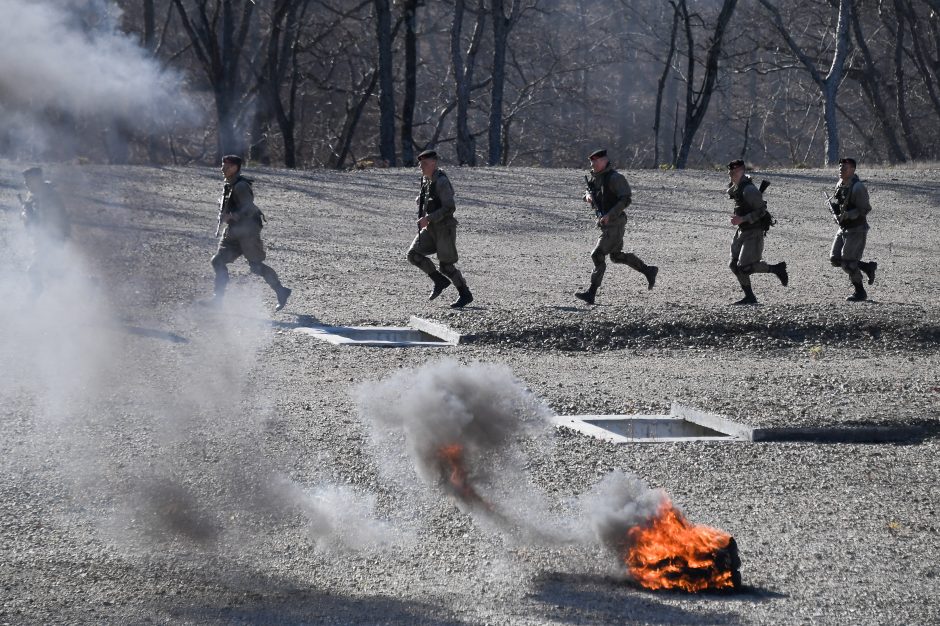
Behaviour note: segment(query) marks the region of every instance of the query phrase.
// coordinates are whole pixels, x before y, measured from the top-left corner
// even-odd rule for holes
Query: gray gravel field
[[[197,303],[211,294],[219,174],[214,168],[59,165],[46,168],[67,199],[74,226],[70,269],[33,303],[24,272],[31,254],[15,204],[23,165],[0,160],[0,239],[8,257],[0,272],[0,625],[65,623],[424,624],[940,624],[940,407],[940,230],[940,167],[858,169],[873,199],[867,256],[880,264],[868,303],[845,303],[851,284],[827,259],[834,228],[822,200],[837,176],[831,169],[757,172],[773,183],[765,196],[778,223],[767,236],[765,259],[788,262],[791,283],[784,289],[772,275],[753,277],[757,307],[730,307],[741,294],[726,262],[732,234],[724,171],[625,171],[633,189],[626,248],[661,268],[655,290],[626,266],[611,265],[594,308],[572,298],[588,281],[596,229],[581,196],[584,172],[576,170],[462,168],[445,166],[457,192],[459,264],[477,300],[462,312],[448,309],[454,289],[429,304],[430,281],[404,259],[414,232],[417,170],[305,171],[246,169],[268,221],[264,231],[269,263],[294,292],[284,311],[272,313],[273,293],[238,260],[225,307],[215,311]],[[378,381],[400,372],[415,372],[417,389],[428,383],[420,368],[440,359],[506,365],[516,377],[505,389],[529,390],[556,414],[666,413],[674,400],[757,427],[918,426],[924,435],[895,444],[701,442],[615,445],[544,425],[512,437],[517,473],[505,468],[511,487],[498,502],[520,520],[571,531],[589,524],[576,499],[616,469],[664,490],[690,520],[732,533],[741,551],[742,592],[699,594],[644,591],[627,580],[619,560],[590,541],[528,541],[459,508],[452,498],[418,478],[406,448],[370,421],[360,399],[382,393]],[[463,332],[465,344],[440,348],[339,347],[294,330],[311,324],[404,326],[413,314]]]

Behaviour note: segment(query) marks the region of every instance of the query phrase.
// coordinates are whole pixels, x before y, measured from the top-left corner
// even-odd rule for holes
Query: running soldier
[[[654,287],[658,270],[657,266],[647,265],[633,253],[622,252],[627,219],[624,210],[632,203],[631,190],[626,178],[611,166],[605,148],[592,152],[589,156],[591,167],[590,178],[586,177],[587,187],[583,200],[592,204],[597,216],[597,225],[601,232],[591,256],[594,265],[589,288],[574,295],[588,304],[594,304],[596,295],[606,271],[605,258],[609,255],[613,262],[627,265],[645,276],[650,290]]]
[[[831,265],[840,267],[847,273],[854,288],[854,293],[847,297],[847,301],[855,302],[867,300],[868,295],[862,283],[861,271],[866,274],[868,285],[874,284],[877,263],[873,261],[866,262],[861,260],[866,243],[869,227],[866,216],[871,210],[868,191],[856,174],[856,161],[852,158],[841,158],[840,163],[840,177],[833,196],[830,200],[830,205],[839,227],[834,239],[830,256]]]
[[[428,300],[434,300],[452,283],[458,289],[459,298],[449,305],[453,308],[462,308],[473,301],[473,296],[456,264],[458,257],[456,246],[456,228],[459,222],[454,218],[455,201],[453,188],[445,172],[438,168],[437,153],[433,150],[425,150],[417,156],[422,174],[420,195],[416,198],[418,209],[418,233],[407,253],[407,260],[427,274],[433,280],[433,287]],[[436,253],[440,267],[439,272],[428,256]]]
[[[215,272],[214,295],[209,304],[221,304],[229,280],[228,265],[244,254],[252,273],[260,275],[275,292],[277,299],[276,312],[283,308],[292,290],[282,285],[275,271],[264,263],[266,254],[261,237],[264,216],[253,200],[252,181],[241,175],[242,158],[235,155],[227,155],[222,159],[221,171],[224,177],[223,196],[220,202],[219,224],[225,224],[224,231],[219,243],[217,252],[210,261]]]
[[[769,264],[762,260],[765,234],[771,223],[771,219],[761,191],[745,173],[745,162],[739,159],[731,161],[728,165],[729,178],[728,195],[734,204],[734,212],[731,218],[731,224],[737,227],[731,246],[731,255],[729,267],[737,278],[745,295],[733,305],[757,304],[757,300],[752,289],[750,275],[757,273],[774,273],[785,287],[788,283],[788,275],[785,262]]]
[[[21,216],[34,243],[34,255],[28,269],[28,273],[34,296],[42,292],[47,279],[57,274],[62,268],[64,247],[71,234],[71,224],[60,195],[51,181],[44,180],[42,168],[32,167],[22,172],[28,192],[26,199],[21,201],[23,209]]]

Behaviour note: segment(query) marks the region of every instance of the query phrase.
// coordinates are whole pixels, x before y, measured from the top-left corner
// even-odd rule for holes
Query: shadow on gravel
[[[159,339],[178,344],[186,344],[190,342],[187,338],[172,332],[163,331],[125,324],[122,327],[125,332],[132,335],[149,338]]]
[[[529,598],[546,605],[546,615],[557,621],[575,624],[649,623],[660,624],[739,624],[743,619],[736,613],[689,610],[671,603],[662,603],[659,599],[682,600],[697,605],[736,602],[755,602],[785,597],[781,594],[746,586],[740,592],[723,592],[696,594],[666,591],[654,592],[640,588],[624,580],[608,576],[551,572],[540,575],[533,582],[535,591]]]
[[[313,315],[305,314],[295,314],[295,321],[289,322],[274,320],[270,320],[270,325],[275,328],[286,329],[292,330],[298,328],[318,326],[323,325],[320,319]]]
[[[164,607],[163,615],[169,615],[173,621],[190,623],[263,624],[291,625],[296,624],[381,624],[407,626],[463,626],[468,623],[444,616],[452,610],[423,603],[404,601],[385,596],[349,597],[307,590],[279,589],[268,593],[246,592],[230,605],[181,607],[177,605]]]
[[[824,320],[807,319],[803,320],[755,320],[715,319],[693,320],[653,320],[633,322],[614,322],[588,321],[584,323],[563,323],[501,329],[464,335],[463,342],[566,351],[602,351],[632,348],[645,348],[662,344],[672,348],[693,347],[736,347],[745,345],[753,348],[768,349],[808,347],[812,344],[833,345],[848,345],[859,344],[866,348],[892,345],[911,350],[923,349],[934,350],[940,341],[940,327],[929,322],[887,321],[876,323],[848,319]]]

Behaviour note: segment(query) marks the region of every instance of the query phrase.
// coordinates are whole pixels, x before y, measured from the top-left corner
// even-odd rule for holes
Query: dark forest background
[[[121,0],[108,6],[116,28],[135,40],[163,71],[183,82],[183,91],[203,113],[198,123],[183,123],[168,112],[156,126],[71,115],[68,122],[82,137],[65,157],[122,163],[210,163],[229,152],[245,154],[257,165],[336,168],[412,165],[419,151],[434,146],[446,161],[469,165],[581,166],[589,150],[606,145],[619,167],[712,167],[740,157],[760,166],[823,166],[846,154],[869,163],[937,160],[940,146],[940,0],[416,0]],[[97,18],[91,10],[84,16],[90,29]]]

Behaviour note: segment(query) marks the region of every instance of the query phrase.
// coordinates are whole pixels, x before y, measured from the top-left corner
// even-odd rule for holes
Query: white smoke
[[[630,529],[643,524],[653,518],[668,499],[664,491],[657,489],[651,489],[638,477],[616,470],[607,475],[588,492],[580,498],[580,508],[589,524],[598,542],[604,547],[619,553],[624,545]]]
[[[398,488],[411,491],[418,495],[429,485],[454,497],[460,507],[488,526],[494,526],[511,538],[537,542],[564,542],[568,524],[551,513],[547,500],[528,479],[523,469],[527,459],[520,445],[526,437],[547,441],[550,410],[503,366],[477,363],[463,366],[451,359],[430,362],[419,369],[401,371],[377,383],[365,383],[358,388],[357,395],[361,419],[370,427],[377,460],[385,474]],[[466,480],[453,481],[454,469],[442,451],[458,445],[457,461],[466,473]],[[415,485],[410,478],[415,472],[425,486]],[[403,463],[399,452],[407,450],[407,460]]]
[[[0,0],[0,40],[3,44],[0,54],[0,120],[7,143],[17,147],[28,143],[34,153],[50,142],[63,143],[79,120],[89,120],[102,129],[118,125],[145,130],[157,123],[175,120],[180,123],[193,123],[195,108],[182,94],[181,78],[177,73],[164,69],[131,37],[121,32],[118,27],[120,12],[113,3],[103,0]]]

